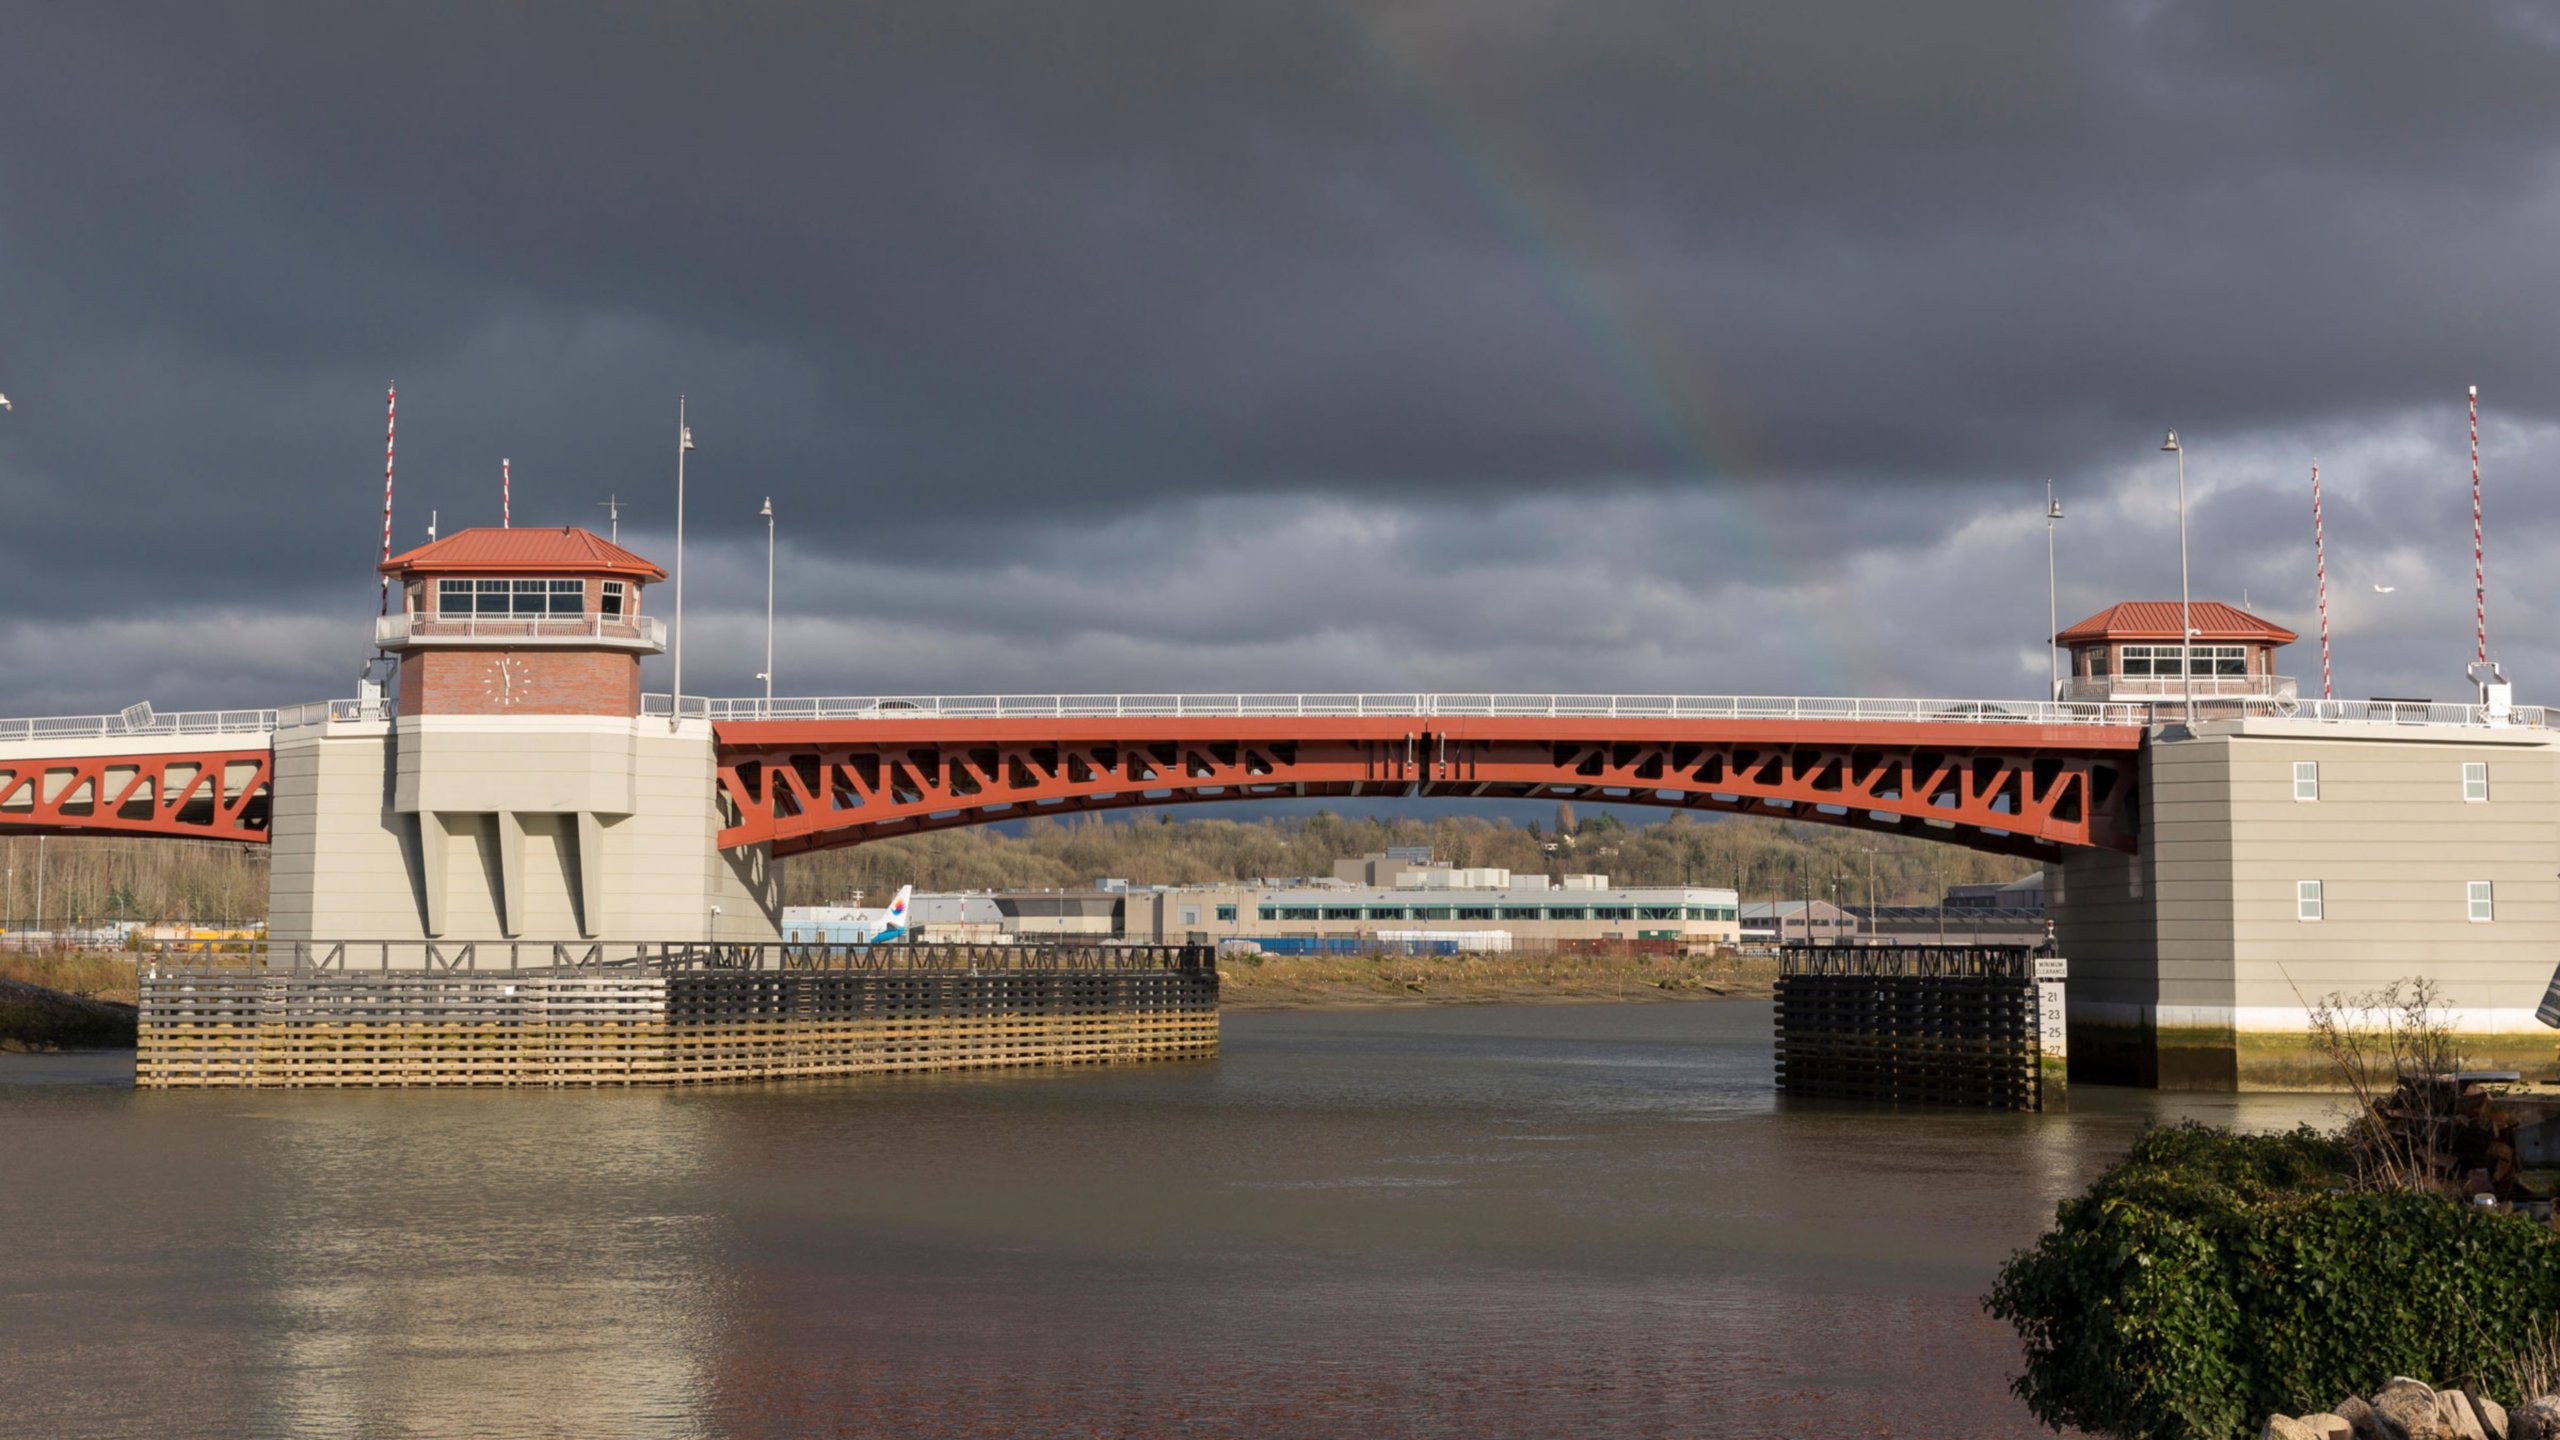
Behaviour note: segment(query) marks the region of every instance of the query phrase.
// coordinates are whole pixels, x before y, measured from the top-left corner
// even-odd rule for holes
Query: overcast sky
[[[2459,695],[2472,639],[2465,385],[2482,388],[2491,640],[2526,701],[2560,701],[2560,500],[2548,478],[2560,448],[2560,24],[2528,5],[1747,5],[1546,0],[709,6],[0,4],[0,393],[0,715],[277,703],[351,693],[373,607],[386,386],[401,389],[398,544],[497,519],[499,458],[513,459],[517,523],[596,525],[619,494],[626,544],[671,563],[676,396],[690,396],[687,689],[744,695],[761,660],[764,495],[782,517],[779,689],[790,694],[1301,688],[2032,696],[2045,671],[2044,481],[2059,484],[2062,620],[2120,599],[2177,597],[2175,478],[2160,432],[2185,435],[2196,597],[2242,602],[2305,633],[2288,666],[2317,693],[2308,468],[2323,464],[2339,694]]]

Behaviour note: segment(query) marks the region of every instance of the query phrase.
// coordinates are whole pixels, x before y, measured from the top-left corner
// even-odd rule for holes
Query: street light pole
[[[2177,431],[2170,429],[2161,448],[2177,457],[2179,541],[2181,568],[2181,638],[2180,655],[2186,726],[2191,730],[2195,720],[2192,663],[2192,630],[2188,554],[2186,491],[2183,472],[2183,450]]]
[[[768,523],[768,572],[766,664],[760,677],[764,682],[765,688],[766,718],[770,718],[770,710],[773,697],[775,562],[775,517],[769,496],[764,499],[761,513]]]
[[[1867,916],[1865,928],[1867,941],[1871,946],[1875,941],[1878,904],[1875,886],[1874,865],[1875,847],[1863,847],[1866,863]]]
[[[2048,640],[2050,677],[2049,698],[2058,702],[2062,697],[2059,675],[2058,622],[2058,592],[2055,561],[2055,526],[2063,518],[2063,511],[2053,491],[2053,480],[2047,479],[2048,504],[2045,516],[2048,530],[2048,574],[2049,608]]]

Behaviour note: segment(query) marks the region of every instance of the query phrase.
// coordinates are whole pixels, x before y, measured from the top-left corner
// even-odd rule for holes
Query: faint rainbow
[[[1434,85],[1417,67],[1398,58],[1358,14],[1337,0],[1319,0],[1334,35],[1376,92],[1406,112],[1528,258],[1556,304],[1661,444],[1666,461],[1710,486],[1706,496],[1739,545],[1743,577],[1778,599],[1800,655],[1819,684],[1841,694],[1855,693],[1852,674],[1870,669],[1857,661],[1865,628],[1839,615],[1818,622],[1804,602],[1827,592],[1823,583],[1806,583],[1807,565],[1793,564],[1750,488],[1732,482],[1736,467],[1721,460],[1711,438],[1725,436],[1725,452],[1742,450],[1731,438],[1746,428],[1738,415],[1712,412],[1706,396],[1725,387],[1710,360],[1666,327],[1641,325],[1636,310],[1613,296],[1593,258],[1609,251],[1600,227],[1575,220],[1569,188],[1551,180],[1523,154],[1507,158],[1493,144],[1493,126],[1471,122],[1452,87]]]

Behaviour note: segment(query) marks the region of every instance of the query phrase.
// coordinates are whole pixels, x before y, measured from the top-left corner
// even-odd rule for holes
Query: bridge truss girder
[[[942,828],[1117,808],[1318,796],[1421,796],[1595,801],[1769,816],[1927,838],[1980,850],[2052,861],[2071,848],[2135,849],[2132,803],[2140,729],[1971,722],[1704,721],[1421,717],[1410,718],[1164,719],[761,721],[718,726],[723,847],[768,842],[780,856]]]
[[[258,843],[269,840],[273,776],[272,750],[263,748],[17,759],[0,757],[0,835],[122,835]]]

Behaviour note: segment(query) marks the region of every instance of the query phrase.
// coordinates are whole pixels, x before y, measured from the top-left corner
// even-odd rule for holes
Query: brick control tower
[[[584,529],[481,528],[462,531],[384,562],[401,602],[376,622],[375,645],[398,660],[396,705],[301,715],[276,733],[275,806],[298,822],[276,831],[270,933],[279,940],[628,941],[779,938],[778,878],[761,846],[721,852],[711,724],[640,717],[640,662],[666,648],[665,625],[642,611],[643,588],[666,577],[656,564]]]

